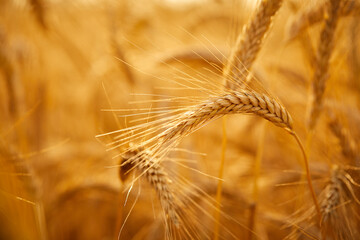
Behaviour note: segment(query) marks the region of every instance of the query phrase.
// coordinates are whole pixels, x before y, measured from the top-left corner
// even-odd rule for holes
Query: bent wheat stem
[[[317,199],[316,194],[314,190],[312,182],[311,177],[308,160],[306,153],[306,152],[300,139],[295,132],[289,129],[285,129],[293,136],[297,143],[300,148],[303,155],[304,161],[304,165],[306,173],[307,180],[309,188],[314,204],[320,220],[322,219],[322,215],[321,213],[319,204]]]

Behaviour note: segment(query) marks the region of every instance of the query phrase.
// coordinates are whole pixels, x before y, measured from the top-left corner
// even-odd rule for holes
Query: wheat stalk
[[[311,105],[310,114],[308,121],[308,126],[311,131],[315,126],[323,105],[323,97],[325,90],[327,80],[329,76],[329,63],[330,59],[333,49],[333,40],[336,27],[338,20],[339,14],[340,0],[329,0],[327,7],[327,14],[324,27],[321,33],[319,46],[317,51],[316,66],[312,81],[312,89],[313,97]]]
[[[293,130],[293,122],[290,114],[278,101],[263,94],[250,90],[241,90],[236,92],[232,91],[207,101],[194,107],[194,110],[188,111],[179,116],[176,116],[178,119],[175,124],[173,123],[163,132],[156,137],[156,140],[160,142],[159,145],[167,147],[171,145],[177,144],[180,139],[190,134],[211,120],[229,114],[243,114],[249,113],[257,115],[269,121],[275,125],[284,129],[294,137],[302,151],[304,159],[307,179],[310,191],[316,208],[320,218],[321,218],[320,208],[312,184],[308,162],[306,153],[300,140]]]
[[[251,20],[243,29],[242,33],[238,37],[236,41],[235,47],[232,52],[230,56],[227,64],[224,70],[224,76],[226,76],[226,86],[233,89],[238,85],[242,85],[248,74],[257,55],[261,48],[263,40],[272,22],[272,18],[281,6],[282,0],[263,0]],[[230,79],[236,79],[234,84]]]
[[[315,192],[312,185],[310,171],[306,154],[301,142],[297,135],[293,129],[293,122],[291,116],[284,106],[274,99],[265,94],[256,92],[253,90],[242,90],[234,91],[224,90],[221,94],[203,102],[193,106],[187,107],[187,111],[173,115],[169,117],[151,122],[129,129],[129,131],[134,131],[134,140],[157,131],[157,135],[141,143],[141,148],[146,150],[154,163],[150,163],[151,166],[161,161],[169,150],[177,145],[182,138],[191,134],[212,120],[231,114],[255,114],[269,121],[275,125],[284,129],[294,137],[302,152],[305,164],[304,169],[305,169],[309,188],[316,208],[320,216],[321,215]],[[129,138],[124,133],[116,137],[118,140],[113,143],[126,142]],[[130,147],[128,152],[137,151],[136,148]],[[112,147],[112,149],[116,148],[124,143]],[[145,128],[147,130],[138,131]]]

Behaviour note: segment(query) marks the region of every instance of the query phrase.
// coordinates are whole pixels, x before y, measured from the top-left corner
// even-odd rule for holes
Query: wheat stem
[[[216,195],[216,199],[217,207],[216,205],[217,212],[216,210],[215,221],[214,240],[218,240],[219,238],[220,218],[221,207],[222,187],[223,182],[224,181],[220,180],[218,182]],[[226,149],[227,143],[226,120],[226,116],[223,117],[222,126],[222,134],[223,132],[222,141],[222,148],[221,159],[218,177],[220,179],[222,179],[224,174],[225,158]]]
[[[263,156],[264,146],[266,127],[266,122],[264,122],[261,126],[260,131],[261,131],[258,144],[257,149],[254,166],[254,170],[253,195],[253,204],[250,210],[249,227],[249,235],[248,239],[250,240],[253,239],[253,235],[255,227],[256,216],[257,212],[258,201],[259,191],[259,180],[261,167],[261,163]]]
[[[294,138],[298,144],[300,148],[303,155],[304,160],[304,164],[306,173],[307,180],[309,188],[314,204],[320,220],[322,219],[322,215],[321,213],[319,204],[317,199],[316,194],[314,190],[312,182],[311,177],[308,160],[306,153],[306,152],[301,141],[295,132],[291,130],[287,129],[286,129]]]

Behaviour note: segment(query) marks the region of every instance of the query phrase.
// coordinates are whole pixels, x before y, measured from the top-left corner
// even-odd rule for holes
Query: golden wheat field
[[[67,1],[45,0],[0,0],[0,240],[85,240],[234,239],[254,240],[259,239],[360,239],[360,0],[83,0]]]

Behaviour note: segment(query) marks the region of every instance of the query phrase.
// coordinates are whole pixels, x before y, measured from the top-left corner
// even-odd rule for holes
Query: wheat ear
[[[258,93],[254,91],[246,90],[242,90],[235,92],[229,92],[223,95],[207,101],[194,107],[194,110],[188,111],[181,115],[178,120],[177,123],[170,125],[168,129],[159,135],[157,139],[161,142],[161,146],[166,146],[173,143],[177,143],[181,138],[190,134],[211,120],[225,115],[232,114],[251,113],[259,116],[269,121],[275,125],[284,129],[290,133],[295,139],[299,146],[303,154],[307,179],[313,201],[320,218],[321,218],[320,208],[312,184],[307,156],[300,140],[293,130],[293,122],[291,116],[285,108],[279,102],[274,99],[270,98],[266,95]]]
[[[360,202],[355,193],[352,185],[359,187],[360,185],[354,181],[350,174],[346,172],[346,169],[338,165],[332,165],[330,180],[325,189],[320,196],[321,200],[321,208],[323,215],[321,229],[322,238],[330,237],[333,239],[358,239],[357,233],[352,230],[357,228],[353,221],[351,220],[353,211],[356,211],[355,206],[351,206],[353,203],[360,204]]]
[[[43,0],[30,0],[29,2],[33,9],[36,20],[39,24],[44,30],[47,30],[47,25],[45,17],[45,13],[46,11],[45,9]]]
[[[308,127],[311,131],[315,126],[323,105],[323,97],[325,90],[327,80],[329,76],[329,63],[331,55],[333,51],[333,40],[336,27],[338,21],[340,2],[339,0],[329,0],[327,4],[327,14],[324,27],[321,33],[319,45],[316,58],[316,66],[312,81],[312,89],[313,97],[311,105],[310,114],[308,121]]]
[[[355,142],[351,135],[349,133],[344,127],[339,120],[334,114],[330,113],[329,114],[329,121],[328,125],[331,131],[338,140],[341,147],[342,155],[356,165],[356,163],[359,159],[357,152],[357,150]]]
[[[352,214],[358,215],[355,204],[360,204],[360,202],[356,196],[352,185],[356,186],[360,186],[346,171],[346,167],[344,167],[334,164],[329,171],[329,178],[325,186],[319,195],[319,200],[321,208],[321,222],[318,233],[322,236],[311,238],[312,239],[359,239],[354,235],[358,235],[354,229],[357,229],[356,224],[351,218],[356,217]],[[316,216],[315,207],[302,207],[302,214],[291,224],[301,231],[297,231],[305,235],[310,234],[306,230],[313,226],[312,220],[314,220]],[[301,239],[301,237],[293,235],[297,233],[295,231],[285,239]],[[300,223],[305,222],[307,224],[302,227]],[[358,170],[358,168],[352,168],[350,165],[349,169],[354,169]]]
[[[242,34],[239,35],[236,41],[235,47],[232,52],[230,56],[227,64],[224,70],[224,76],[226,76],[226,86],[234,90],[234,84],[231,80],[235,78],[236,84],[240,85],[244,82],[261,47],[264,37],[270,26],[272,22],[272,18],[281,6],[282,0],[263,0],[250,21],[243,29]]]
[[[335,116],[331,115],[330,116],[329,127],[331,131],[335,136],[338,140],[341,147],[342,153],[343,156],[349,160],[354,164],[359,161],[355,142],[351,135],[345,129],[340,122]]]
[[[324,191],[325,195],[321,202],[321,209],[323,216],[322,222],[323,221],[324,222],[329,221],[334,210],[339,204],[340,202],[340,198],[341,182],[338,178],[337,176],[338,172],[338,166],[333,166],[331,177],[330,180]]]
[[[168,142],[190,134],[206,123],[215,118],[230,114],[251,113],[259,116],[271,122],[275,125],[284,128],[293,129],[293,122],[291,116],[284,107],[274,99],[268,97],[267,95],[248,90],[241,90],[234,92],[228,92],[218,97],[216,97],[194,107],[194,110],[188,111],[182,114],[179,118],[176,124],[172,125],[165,131],[158,136],[164,142]]]
[[[160,201],[161,206],[164,211],[166,219],[168,219],[177,227],[179,226],[179,222],[178,217],[176,210],[174,196],[173,192],[170,185],[172,181],[169,178],[164,168],[146,151],[138,149],[140,150],[130,150],[123,154],[120,167],[120,177],[123,181],[131,170],[135,168],[139,173],[144,175],[148,183],[154,188]]]
[[[324,19],[326,8],[326,2],[325,2],[315,7],[308,8],[299,13],[297,17],[293,20],[290,26],[288,34],[288,39],[291,40],[295,38],[300,35],[303,31],[309,27],[318,23]],[[347,16],[352,14],[356,14],[360,13],[360,2],[353,0],[346,0],[340,7],[340,16]]]

